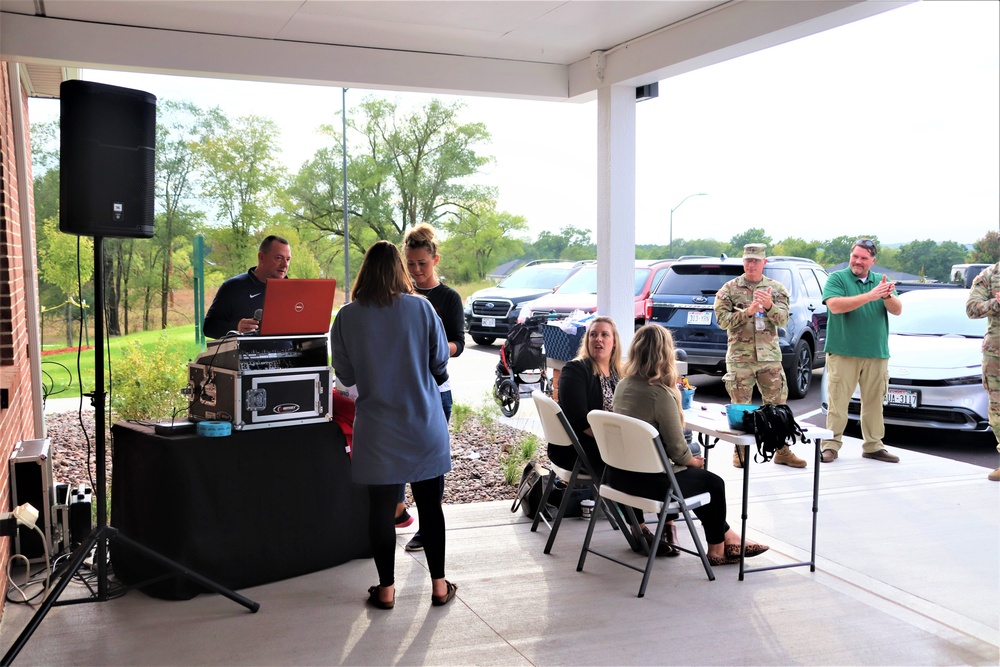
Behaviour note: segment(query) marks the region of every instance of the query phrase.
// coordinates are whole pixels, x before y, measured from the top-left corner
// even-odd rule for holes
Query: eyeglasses
[[[859,246],[868,250],[874,254],[878,251],[874,242],[868,239],[859,239],[854,242],[854,246]]]

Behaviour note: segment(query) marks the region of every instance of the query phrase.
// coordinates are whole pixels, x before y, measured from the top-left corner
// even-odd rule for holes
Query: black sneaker
[[[421,536],[418,530],[411,539],[405,546],[405,550],[409,552],[422,551],[424,547]]]

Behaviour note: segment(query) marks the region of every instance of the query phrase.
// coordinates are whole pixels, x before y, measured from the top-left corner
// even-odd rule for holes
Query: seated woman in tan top
[[[709,561],[714,566],[739,562],[740,535],[729,527],[726,518],[725,482],[721,477],[704,469],[704,459],[700,456],[693,456],[684,438],[684,425],[677,385],[679,375],[676,369],[674,344],[669,329],[651,323],[637,330],[632,342],[622,378],[616,388],[613,401],[614,412],[641,419],[658,429],[666,453],[672,464],[679,487],[685,498],[708,491],[711,495],[711,502],[694,510],[704,529]],[[608,481],[614,487],[635,495],[662,500],[668,488],[669,478],[665,473],[635,473],[608,466]],[[746,545],[746,557],[756,556],[766,551],[769,547],[748,541]]]

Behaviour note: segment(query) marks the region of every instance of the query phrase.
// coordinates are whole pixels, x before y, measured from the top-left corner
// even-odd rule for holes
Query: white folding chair
[[[638,597],[643,597],[666,524],[667,514],[679,514],[683,516],[695,545],[696,552],[681,546],[677,549],[700,557],[709,580],[714,580],[715,576],[693,522],[690,511],[710,502],[712,496],[707,492],[685,499],[678,486],[672,467],[656,429],[644,421],[623,415],[604,411],[592,411],[587,415],[605,465],[621,470],[642,473],[665,473],[670,481],[663,500],[654,500],[614,488],[606,482],[607,472],[596,489],[597,497],[658,514],[657,529],[643,569],[591,548],[590,545],[595,525],[592,517],[582,549],[577,570],[582,571],[587,554],[591,553],[643,573]]]
[[[596,486],[599,481],[587,456],[560,406],[553,400],[540,391],[534,390],[532,397],[542,424],[545,438],[548,443],[556,446],[573,447],[577,455],[576,462],[572,470],[567,470],[550,462],[549,467],[550,471],[536,515],[532,524],[531,531],[536,532],[540,522],[544,522],[549,528],[550,532],[544,551],[545,555],[550,553],[570,499],[571,490],[582,484],[592,489],[595,499],[595,515],[598,507]],[[567,486],[555,516],[550,522],[543,511],[558,478]],[[605,513],[614,528],[620,528],[615,518],[621,518],[615,507]]]

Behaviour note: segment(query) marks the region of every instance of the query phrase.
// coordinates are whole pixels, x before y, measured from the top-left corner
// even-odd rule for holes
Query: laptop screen
[[[261,322],[258,335],[266,336],[326,334],[330,328],[336,281],[332,279],[272,279],[267,282]]]

